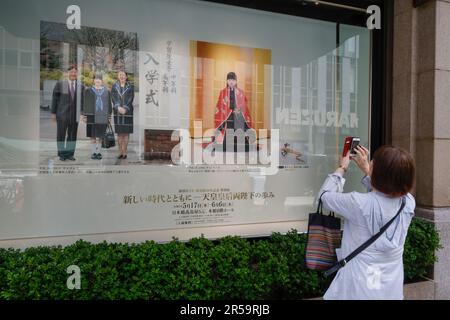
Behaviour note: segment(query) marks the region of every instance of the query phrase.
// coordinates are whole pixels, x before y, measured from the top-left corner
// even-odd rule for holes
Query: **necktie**
[[[70,87],[70,93],[72,100],[74,97],[74,93],[75,89],[74,85],[74,81],[72,81]]]

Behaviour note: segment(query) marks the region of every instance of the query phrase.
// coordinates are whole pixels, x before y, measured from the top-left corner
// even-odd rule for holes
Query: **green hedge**
[[[304,269],[305,235],[293,230],[285,235],[274,233],[269,239],[257,240],[248,240],[237,237],[225,237],[217,241],[211,241],[204,238],[196,238],[186,242],[180,242],[175,239],[168,244],[158,244],[151,241],[139,244],[91,244],[81,240],[67,247],[45,247],[31,248],[24,250],[0,249],[0,299],[217,299],[301,299],[322,296],[329,284],[330,279],[325,279],[321,273]],[[433,226],[421,220],[415,219],[411,226],[405,247],[405,279],[410,280],[426,275],[435,260],[435,252],[439,246],[439,237]],[[81,270],[81,290],[68,290],[66,286],[67,277],[66,268],[71,265],[78,265]]]

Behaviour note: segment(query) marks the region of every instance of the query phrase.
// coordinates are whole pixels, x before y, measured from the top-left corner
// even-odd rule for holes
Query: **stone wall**
[[[443,247],[438,253],[439,262],[434,266],[435,293],[436,299],[450,299],[450,228],[450,0],[428,0],[415,9],[413,0],[395,0],[393,70],[392,143],[408,150],[415,156],[417,168],[417,180],[415,192],[417,204],[417,215],[434,222],[440,234]]]

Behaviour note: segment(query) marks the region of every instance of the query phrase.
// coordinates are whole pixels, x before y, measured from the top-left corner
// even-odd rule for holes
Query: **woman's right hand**
[[[369,175],[370,174],[370,170],[369,155],[370,154],[369,150],[364,147],[360,145],[355,148],[355,151],[357,155],[351,158],[365,175]]]
[[[123,107],[119,106],[118,108],[118,112],[123,115],[126,113],[126,109]]]

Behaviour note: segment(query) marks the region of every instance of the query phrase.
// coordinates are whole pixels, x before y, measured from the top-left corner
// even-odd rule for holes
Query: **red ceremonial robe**
[[[215,120],[215,129],[221,128],[221,134],[217,141],[219,143],[223,143],[226,127],[227,126],[226,121],[229,117],[233,111],[230,108],[230,99],[229,97],[230,91],[228,87],[221,90],[217,103],[216,107],[214,120]],[[249,109],[247,103],[247,98],[242,90],[236,87],[234,91],[235,92],[236,110],[240,110],[249,129],[252,129],[253,127]]]

